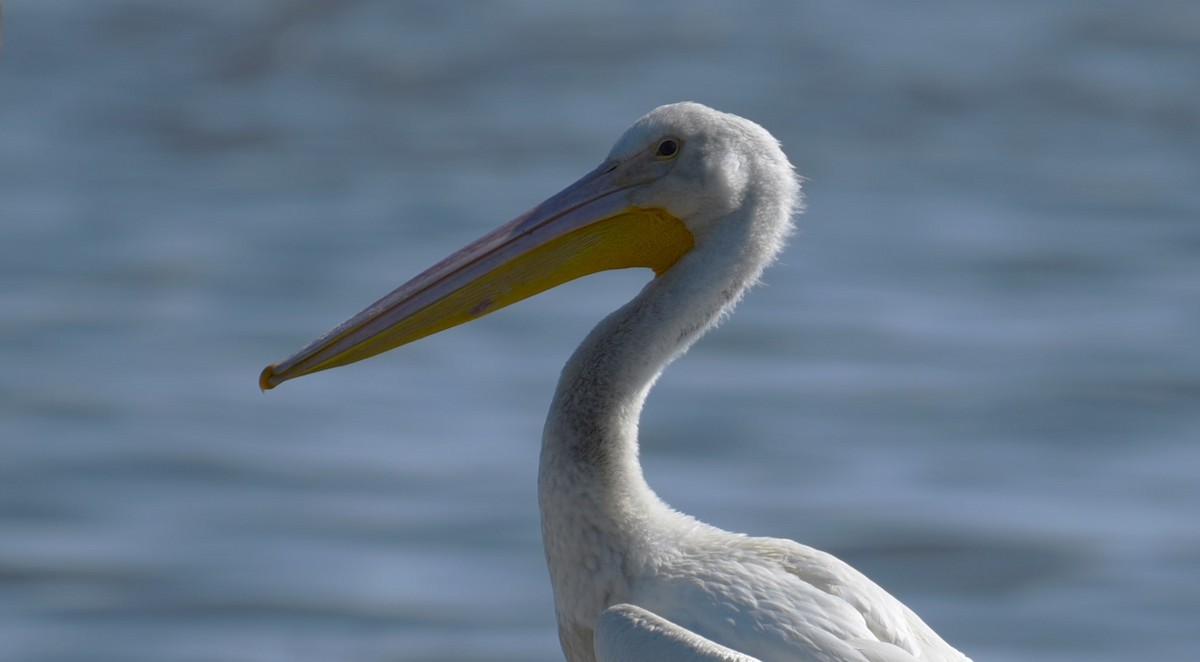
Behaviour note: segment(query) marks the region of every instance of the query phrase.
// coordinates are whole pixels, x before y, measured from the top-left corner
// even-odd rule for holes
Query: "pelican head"
[[[657,171],[629,191],[630,204],[646,208],[661,208],[682,222],[701,244],[718,224],[739,222],[737,211],[749,201],[777,201],[785,209],[762,209],[763,213],[787,211],[774,217],[787,221],[798,202],[799,186],[790,164],[775,138],[758,124],[738,116],[720,112],[696,103],[685,102],[661,106],[638,120],[615,144],[605,162],[635,168],[639,164],[657,165]]]
[[[638,120],[617,142],[604,162],[567,188],[437,264],[281,362],[266,367],[259,379],[264,391],[295,377],[358,361],[484,315],[575,278],[604,270],[646,266],[661,276],[690,252],[728,250],[737,253],[744,244],[720,240],[716,237],[753,236],[764,267],[777,252],[790,228],[790,212],[799,204],[799,185],[777,141],[763,128],[747,120],[693,103],[679,103],[659,107]]]

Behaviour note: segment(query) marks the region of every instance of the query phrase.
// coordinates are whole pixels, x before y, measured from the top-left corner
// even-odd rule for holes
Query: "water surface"
[[[1189,2],[932,3],[612,3],[588,9],[554,3],[49,0],[9,7],[0,72],[0,613],[3,658],[24,661],[560,660],[538,529],[534,480],[542,418],[561,364],[595,321],[638,291],[645,273],[599,274],[373,361],[257,392],[256,373],[467,241],[525,209],[596,165],[626,125],[657,104],[689,98],[755,119],[777,135],[806,181],[810,206],[792,246],[733,318],[663,376],[642,423],[647,478],[670,504],[728,529],[797,539],[840,555],[907,602],[950,641],[979,660],[1102,661],[1185,658],[1198,647],[1200,611],[1200,344],[1200,8]]]

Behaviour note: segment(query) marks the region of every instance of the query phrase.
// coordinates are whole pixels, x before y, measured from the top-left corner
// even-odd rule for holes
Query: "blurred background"
[[[44,0],[7,7],[0,80],[0,658],[25,662],[561,660],[537,519],[535,477],[542,420],[561,365],[592,324],[640,289],[645,272],[599,274],[364,364],[309,377],[261,395],[257,373],[448,253],[546,197],[597,164],[629,123],[658,104],[691,99],[754,119],[776,134],[806,181],[809,207],[793,245],[734,317],[668,371],[649,400],[642,431],[647,478],[670,504],[727,529],[796,539],[835,553],[876,579],[975,660],[1101,661],[1188,658],[1200,642],[1200,75],[1200,3],[1111,1],[713,3],[389,2],[382,0]]]

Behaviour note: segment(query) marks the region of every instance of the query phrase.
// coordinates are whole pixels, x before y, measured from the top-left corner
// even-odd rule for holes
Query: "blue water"
[[[1186,0],[958,2],[640,3],[629,0],[591,8],[539,0],[516,3],[116,0],[45,0],[8,6],[0,75],[0,659],[24,662],[101,661],[560,660],[537,523],[535,476],[541,422],[559,367],[592,324],[639,289],[645,273],[600,274],[367,363],[320,374],[260,395],[257,373],[441,257],[593,168],[626,125],[657,104],[689,98],[755,119],[778,136],[806,181],[810,208],[790,249],[733,318],[667,373],[647,404],[642,450],[649,480],[672,505],[729,529],[798,539],[838,554],[880,582],[976,660],[1106,661],[1192,658],[1200,644],[1200,4]]]

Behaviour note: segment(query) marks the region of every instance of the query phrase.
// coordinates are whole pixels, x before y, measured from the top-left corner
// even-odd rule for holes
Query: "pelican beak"
[[[628,175],[616,162],[606,162],[567,188],[522,215],[449,256],[281,362],[266,367],[258,380],[263,391],[299,376],[352,363],[474,319],[581,276],[612,269],[648,267],[660,275],[692,247],[695,239],[682,221],[663,210],[630,206],[628,191],[646,180]]]

